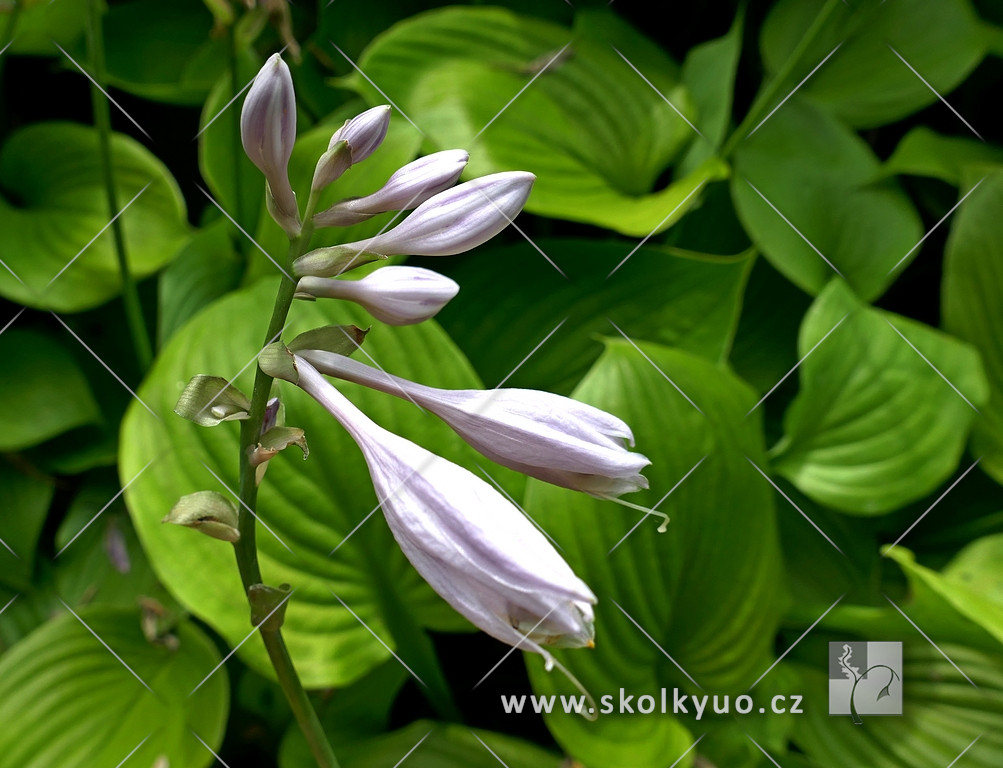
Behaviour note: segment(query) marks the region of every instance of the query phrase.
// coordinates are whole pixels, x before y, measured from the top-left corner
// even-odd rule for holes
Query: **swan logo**
[[[855,724],[861,724],[863,715],[902,715],[902,642],[859,642],[829,642],[829,715],[850,716]]]

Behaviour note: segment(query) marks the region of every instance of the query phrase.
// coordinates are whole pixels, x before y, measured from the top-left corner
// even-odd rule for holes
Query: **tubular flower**
[[[586,492],[601,498],[610,498],[649,487],[647,480],[639,472],[651,462],[644,456],[625,448],[625,440],[634,445],[631,430],[622,420],[600,409],[553,393],[521,389],[473,390],[448,390],[429,387],[388,374],[342,355],[316,350],[297,352],[321,372],[410,400],[440,417],[470,445],[495,462],[556,485]]]
[[[436,315],[442,307],[457,294],[459,287],[453,280],[428,269],[403,266],[387,266],[357,281],[312,277],[300,278],[297,288],[297,297],[346,299],[361,304],[374,318],[390,325],[403,326],[422,322]]]
[[[372,108],[346,121],[332,136],[327,151],[321,156],[316,167],[312,187],[315,191],[321,189],[342,175],[348,168],[365,160],[378,148],[385,138],[388,129],[391,109],[389,104]]]
[[[312,218],[317,226],[349,226],[366,220],[379,213],[394,210],[409,210],[450,187],[457,181],[469,159],[468,153],[463,150],[446,150],[420,158],[402,167],[393,174],[379,191],[367,196],[344,200],[317,214]]]
[[[419,206],[397,226],[386,232],[364,240],[312,251],[297,259],[293,264],[296,275],[331,277],[346,260],[359,254],[447,256],[465,252],[489,240],[510,224],[524,206],[536,177],[528,172],[514,171],[488,175],[456,186],[433,196]]]
[[[555,661],[546,647],[592,646],[595,596],[571,569],[541,532],[511,503],[487,483],[470,472],[375,424],[348,400],[305,359],[294,357],[299,385],[344,425],[362,451],[387,523],[406,557],[435,591],[477,627],[500,641],[542,654],[550,667]]]
[[[273,54],[265,63],[255,78],[242,107],[240,125],[242,143],[247,155],[266,177],[270,212],[283,229],[293,235],[299,232],[299,220],[296,199],[288,178],[288,165],[296,138],[296,104],[292,78],[288,67],[278,54]]]

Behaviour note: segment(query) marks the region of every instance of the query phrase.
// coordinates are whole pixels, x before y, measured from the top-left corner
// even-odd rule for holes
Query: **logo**
[[[829,715],[849,715],[855,724],[862,724],[861,715],[902,715],[902,642],[829,642]]]

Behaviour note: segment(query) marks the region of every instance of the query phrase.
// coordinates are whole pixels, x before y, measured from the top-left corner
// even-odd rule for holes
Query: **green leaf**
[[[122,285],[109,222],[114,213],[108,213],[96,129],[72,123],[49,122],[32,124],[11,135],[0,149],[0,249],[11,272],[0,270],[0,296],[34,308],[70,312],[92,308],[117,295]],[[113,133],[111,142],[114,174],[119,205],[127,210],[118,218],[123,227],[131,272],[138,279],[150,274],[168,262],[189,236],[184,200],[170,172],[153,154],[129,137]]]
[[[221,219],[198,231],[167,268],[160,275],[158,285],[158,337],[161,347],[188,320],[212,302],[237,286],[243,273],[243,261],[234,253],[232,243],[226,233],[227,223]]]
[[[770,262],[790,280],[810,294],[817,294],[838,270],[864,300],[874,300],[892,282],[894,269],[905,264],[920,251],[915,247],[923,234],[921,222],[909,200],[893,182],[870,184],[881,166],[867,144],[838,120],[805,102],[791,99],[736,150],[732,192],[739,215],[750,236]]]
[[[302,678],[307,687],[336,686],[350,682],[390,657],[387,651],[331,593],[331,589],[391,647],[395,647],[384,614],[405,605],[421,625],[442,629],[466,629],[470,626],[432,592],[405,560],[379,513],[344,540],[377,505],[366,465],[356,445],[328,413],[298,389],[284,384],[279,391],[286,408],[286,422],[305,429],[311,450],[309,461],[285,452],[272,459],[260,492],[257,544],[265,584],[290,583],[293,589],[283,631]],[[276,284],[263,280],[250,289],[227,296],[197,316],[172,338],[137,394],[164,420],[155,420],[137,402],[125,416],[120,455],[122,482],[132,479],[151,459],[158,459],[129,486],[125,496],[139,536],[158,575],[183,605],[218,630],[232,647],[241,642],[250,630],[247,605],[229,545],[159,522],[180,495],[208,489],[229,493],[211,473],[236,489],[233,473],[239,448],[237,430],[225,425],[207,431],[171,413],[184,382],[197,372],[231,376],[244,369],[234,384],[250,392],[254,369],[248,364],[259,351]],[[365,349],[381,366],[401,376],[435,386],[458,388],[481,386],[467,362],[433,321],[400,329],[378,328],[367,337]],[[352,385],[342,385],[345,392],[378,423],[416,441],[439,454],[473,467],[474,454],[448,427],[404,401]],[[339,322],[369,324],[362,309],[334,302],[296,303],[286,338],[314,327]],[[239,652],[255,669],[271,672],[264,649],[257,643],[244,643]],[[520,478],[493,467],[489,472],[513,494],[520,493]],[[220,328],[226,327],[226,339],[220,342]],[[398,649],[408,662],[409,648]]]
[[[815,665],[800,667],[804,679],[805,713],[791,736],[816,768],[845,768],[849,766],[867,766],[871,768],[944,768],[954,761],[969,768],[994,768],[1003,762],[1003,739],[996,725],[1003,716],[1003,664],[998,653],[990,655],[952,644],[940,643],[936,650],[914,631],[903,644],[903,717],[863,717],[862,725],[854,725],[849,717],[830,717],[827,712],[827,679],[824,650],[819,646]],[[972,683],[964,679],[938,651],[943,651],[971,678]]]
[[[645,471],[652,489],[631,495],[630,501],[651,507],[678,484],[660,509],[672,515],[667,534],[657,534],[654,519],[631,531],[640,516],[604,502],[530,480],[526,500],[526,511],[559,542],[568,561],[597,595],[595,649],[560,652],[560,659],[597,698],[626,690],[628,694],[656,694],[662,686],[676,686],[695,693],[694,686],[649,638],[647,632],[705,692],[744,692],[769,665],[783,595],[773,490],[750,463],[765,464],[758,414],[745,418],[756,398],[750,389],[726,371],[689,353],[645,343],[639,345],[645,356],[625,341],[614,340],[576,390],[574,397],[615,413],[633,427],[638,449],[653,461]],[[594,724],[577,715],[554,714],[544,718],[555,737],[575,758],[595,768],[629,765],[662,768],[691,745],[688,733],[703,724],[674,718],[603,715]],[[527,660],[535,692],[573,694],[574,690],[558,671],[547,673],[534,655]],[[674,389],[667,376],[692,402]]]
[[[561,768],[564,764],[561,757],[540,747],[507,735],[459,725],[449,725],[426,720],[420,720],[391,733],[337,747],[338,759],[343,768],[385,768],[401,761],[406,755],[408,768],[497,768],[500,764],[521,768]],[[281,768],[311,768],[316,764],[308,752],[301,749],[295,752],[287,751],[280,763]]]
[[[806,316],[799,337],[799,357],[806,358],[800,368],[800,391],[784,417],[785,438],[773,449],[774,469],[816,502],[853,514],[869,515],[884,514],[930,492],[950,476],[958,464],[976,410],[986,399],[987,387],[977,353],[966,344],[916,321],[868,307],[858,300],[844,283],[837,279],[821,293]]]
[[[0,734],[0,752],[7,764],[33,768],[61,765],[116,765],[127,758],[137,765],[150,765],[162,754],[174,765],[208,767],[215,758],[193,734],[192,730],[212,749],[220,748],[229,705],[226,669],[217,670],[193,697],[188,694],[221,659],[208,637],[188,621],[176,626],[177,650],[149,643],[143,635],[136,610],[97,608],[79,612],[80,620],[67,612],[44,625],[0,658],[0,717],[5,724]],[[126,665],[152,690],[147,690]]]
[[[100,413],[85,377],[71,354],[60,344],[48,336],[36,331],[11,328],[0,336],[0,357],[3,361],[4,374],[0,381],[0,398],[4,411],[4,428],[0,434],[0,451],[15,451],[35,445],[76,427],[97,422],[100,418]]]
[[[936,178],[960,187],[965,166],[1003,163],[1003,149],[971,138],[941,135],[921,125],[912,129],[901,139],[892,155],[883,165],[880,172],[881,177],[892,175],[910,175]]]
[[[201,104],[220,75],[227,68],[229,43],[224,36],[209,37],[213,19],[204,2],[197,0],[176,0],[168,4],[156,0],[134,0],[130,2],[110,5],[103,19],[107,76],[108,84],[138,96],[172,104],[192,106]],[[156,30],[155,34],[136,34],[139,29]]]
[[[6,3],[0,7],[0,29],[6,30],[10,17],[16,6],[21,5],[16,27],[12,30],[11,45],[6,53],[45,56],[62,56],[54,42],[65,48],[71,46],[84,35],[89,19],[88,0],[60,0],[59,6],[53,7],[53,3],[39,2],[26,3],[20,1],[16,3]]]
[[[841,48],[804,84],[802,91],[853,127],[871,127],[893,122],[937,101],[937,94],[946,95],[964,80],[986,54],[986,40],[980,22],[968,0],[943,0],[933,4],[920,0],[881,3],[876,0],[861,3],[855,9],[834,0],[828,4],[836,8],[789,78],[792,88],[842,42]],[[760,35],[760,51],[767,69],[776,72],[799,44],[820,11],[821,4],[782,0],[773,6]],[[894,48],[909,65],[895,55]]]
[[[474,146],[468,172],[472,176],[516,168],[531,171],[539,176],[525,210],[532,213],[600,225],[631,236],[645,236],[668,227],[698,201],[697,190],[710,181],[727,176],[727,167],[712,157],[662,190],[653,190],[657,178],[695,136],[692,128],[665,102],[666,98],[691,121],[693,110],[690,98],[675,76],[675,63],[619,21],[608,34],[604,25],[587,23],[575,31],[499,8],[452,7],[425,13],[394,26],[369,46],[358,64],[370,79],[386,89],[385,97],[359,76],[350,82],[372,105],[392,99],[439,148]],[[658,93],[615,52],[614,44],[629,58],[637,46],[642,50],[637,66],[659,89]],[[564,52],[523,92],[525,85],[563,48]]]
[[[989,380],[990,398],[975,423],[972,439],[972,452],[982,457],[981,468],[1003,484],[1003,316],[1000,312],[1000,303],[1003,299],[1003,270],[1000,266],[999,255],[1003,250],[1003,222],[999,216],[1003,199],[1003,169],[994,169],[956,212],[946,250],[942,292],[944,325],[946,329],[972,344],[979,351]],[[965,186],[969,188],[977,179],[973,178]]]
[[[21,591],[27,587],[31,579],[38,541],[55,491],[54,481],[0,458],[0,509],[2,513],[0,520],[0,539],[3,543],[0,553],[0,583]]]
[[[541,239],[536,242],[546,257],[527,243],[488,250],[450,266],[446,271],[462,286],[459,294],[436,316],[489,385],[503,381],[543,339],[561,323],[560,329],[507,382],[510,386],[534,387],[567,394],[572,390],[603,350],[597,335],[618,336],[611,320],[632,338],[662,342],[718,361],[725,357],[737,320],[743,287],[753,260],[748,253],[732,257],[714,257],[666,247],[646,246],[635,251],[613,275],[609,274],[633,250],[628,243],[577,239]],[[546,258],[550,258],[568,277],[562,276]]]

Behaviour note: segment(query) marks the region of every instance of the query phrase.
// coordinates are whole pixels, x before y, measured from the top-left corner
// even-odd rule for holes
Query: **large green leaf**
[[[799,394],[784,416],[785,438],[773,449],[774,469],[815,501],[856,515],[883,514],[931,492],[953,472],[960,459],[976,410],[986,397],[986,381],[976,352],[966,344],[913,320],[866,307],[842,281],[835,280],[822,292],[806,316],[798,339],[801,358]]]
[[[944,136],[922,125],[912,129],[901,139],[892,155],[881,167],[881,175],[903,174],[936,178],[960,187],[966,166],[996,164],[1003,163],[1003,149],[974,139],[960,136]]]
[[[827,4],[832,13],[789,77],[791,89],[808,74],[839,44],[843,46],[803,85],[803,91],[849,124],[858,127],[870,127],[892,122],[937,101],[937,94],[945,95],[960,83],[985,55],[986,39],[978,18],[968,0],[942,0],[932,3],[921,0],[889,2],[869,0],[855,5],[831,0]],[[760,51],[768,69],[776,72],[803,40],[823,4],[783,0],[774,4],[760,34]],[[893,48],[908,65],[895,55]]]
[[[142,633],[136,610],[96,608],[79,612],[80,619],[66,612],[27,637],[0,658],[0,716],[5,726],[0,732],[0,761],[5,766],[28,768],[55,768],[71,765],[118,765],[127,759],[137,765],[151,765],[161,755],[173,765],[197,767],[210,765],[215,760],[205,745],[218,750],[227,718],[228,691],[226,670],[220,669],[191,697],[190,692],[221,661],[217,650],[199,629],[187,621],[176,626],[177,649],[149,642]]]
[[[62,0],[54,8],[52,2],[21,2],[16,3],[4,3],[0,8],[0,29],[7,31],[12,14],[18,14],[15,27],[11,29],[10,46],[7,52],[13,54],[52,56],[62,56],[54,42],[64,47],[70,46],[83,37],[88,21],[88,0]]]
[[[205,3],[195,0],[175,0],[167,4],[156,0],[134,0],[130,2],[112,4],[103,19],[107,80],[110,85],[143,97],[173,104],[200,105],[217,79],[227,66],[229,42],[224,35],[209,36],[214,21]]]
[[[944,768],[956,762],[958,768],[995,768],[1003,762],[1003,738],[997,726],[1003,716],[1003,663],[999,654],[988,654],[953,644],[939,643],[937,650],[913,630],[903,637],[903,716],[863,717],[862,725],[854,725],[850,717],[830,717],[826,710],[828,676],[825,671],[825,646],[815,645],[815,664],[801,668],[804,680],[805,712],[792,738],[817,768]],[[958,664],[972,682],[965,679],[939,651]]]
[[[496,768],[500,765],[522,768],[562,768],[565,764],[561,757],[540,747],[510,736],[483,730],[420,720],[391,733],[342,745],[336,745],[338,759],[343,768],[388,768],[403,762],[405,757],[408,768]],[[283,768],[313,768],[315,762],[303,744],[296,752],[287,749],[280,764]]]
[[[54,339],[37,331],[12,328],[0,335],[0,357],[3,361],[4,374],[0,381],[0,402],[4,403],[3,428],[0,432],[0,451],[13,451],[32,446],[74,428],[99,421],[100,413],[86,379],[72,355]]]
[[[632,501],[651,506],[679,483],[660,509],[672,515],[667,534],[658,534],[651,519],[625,537],[639,517],[602,501],[531,481],[526,495],[527,511],[558,540],[568,561],[598,596],[595,649],[562,652],[561,659],[601,703],[602,695],[617,697],[622,687],[630,694],[656,694],[662,686],[678,686],[688,692],[744,692],[768,666],[783,596],[772,488],[750,463],[765,464],[759,419],[745,416],[755,401],[753,391],[726,371],[689,353],[642,342],[639,350],[623,340],[610,341],[606,351],[575,391],[575,397],[615,413],[633,427],[639,449],[653,461],[645,472],[652,489],[630,496]],[[592,724],[579,715],[548,715],[547,724],[566,751],[594,768],[630,765],[663,768],[690,746],[688,731],[703,725],[674,718],[602,715]],[[575,692],[558,672],[546,673],[535,657],[529,658],[530,677],[537,694]],[[699,691],[647,636],[647,632],[703,690]],[[677,392],[664,376],[668,376],[693,402]]]
[[[982,457],[981,467],[998,481],[1003,483],[1003,314],[999,311],[1003,297],[1003,267],[999,258],[1003,250],[1003,223],[1000,212],[1003,201],[1003,169],[993,170],[971,194],[956,214],[946,252],[943,287],[943,315],[945,328],[978,348],[989,380],[990,398],[975,423],[972,440],[973,453]],[[977,178],[970,178],[966,187],[970,188]]]
[[[573,30],[497,8],[452,7],[429,12],[400,23],[371,43],[359,63],[361,70],[384,90],[386,97],[360,76],[350,81],[371,103],[384,103],[388,96],[438,147],[471,147],[470,174],[477,175],[500,170],[525,169],[539,177],[525,209],[533,213],[596,224],[633,236],[644,236],[672,225],[698,198],[697,190],[707,181],[726,176],[727,168],[718,160],[710,159],[664,189],[653,191],[656,180],[696,133],[666,102],[666,98],[692,122],[691,100],[677,80],[674,62],[614,17]],[[613,44],[628,58],[639,47],[638,68],[660,91],[656,91],[615,52]],[[536,73],[563,48],[565,52],[524,90]]]
[[[115,212],[108,212],[96,129],[72,123],[49,122],[29,125],[9,137],[0,150],[0,247],[10,271],[0,269],[0,295],[31,307],[61,311],[78,311],[99,305],[118,293],[122,283],[111,230],[107,226]],[[120,210],[128,206],[119,218],[124,232],[131,272],[138,278],[154,272],[170,260],[188,236],[184,199],[168,170],[153,154],[129,137],[113,133],[111,142],[113,170]]]
[[[388,651],[331,595],[331,589],[392,648],[394,644],[385,618],[411,614],[424,625],[448,630],[470,627],[428,588],[403,557],[379,513],[341,543],[377,505],[368,472],[357,447],[331,416],[300,391],[288,386],[281,389],[288,424],[305,428],[311,451],[308,462],[287,451],[273,459],[260,492],[258,546],[264,580],[270,584],[290,583],[295,590],[286,615],[285,636],[305,684],[312,687],[340,685],[353,680],[388,658]],[[120,458],[122,482],[132,479],[151,459],[154,463],[129,486],[126,497],[139,536],[158,575],[180,602],[215,628],[235,647],[250,631],[246,602],[229,545],[159,521],[181,495],[208,488],[226,493],[213,473],[234,489],[238,432],[232,423],[205,430],[171,413],[185,382],[198,372],[230,377],[243,370],[234,383],[249,393],[253,370],[252,359],[259,349],[276,284],[263,280],[252,288],[226,297],[197,316],[173,337],[137,394],[163,419],[158,421],[136,402],[127,414],[123,427]],[[378,327],[367,338],[365,349],[387,371],[435,386],[476,388],[480,384],[466,361],[434,322],[398,329]],[[473,453],[443,424],[404,401],[347,384],[343,389],[376,421],[442,455],[472,465]],[[323,301],[294,305],[286,338],[319,325],[350,322],[363,327],[370,325],[369,316],[353,306]],[[270,671],[263,647],[256,641],[243,644],[239,652],[256,669]],[[496,468],[489,471],[513,493],[519,493],[520,483]],[[406,661],[411,648],[400,648]]]
[[[920,251],[915,246],[923,234],[920,220],[909,200],[892,181],[871,184],[881,165],[868,146],[846,126],[827,113],[795,98],[790,100],[736,150],[732,192],[740,218],[755,243],[776,268],[805,291],[816,295],[838,270],[865,300],[875,299],[892,282],[894,267],[904,265]]]
[[[751,254],[716,258],[665,247],[649,246],[638,249],[610,276],[610,272],[631,253],[632,247],[619,241],[598,242],[584,239],[542,239],[536,242],[546,257],[527,243],[480,252],[450,267],[447,272],[462,286],[459,295],[440,313],[439,320],[468,357],[483,380],[494,386],[518,368],[507,384],[569,393],[603,350],[597,335],[617,335],[611,321],[630,337],[672,345],[717,361],[725,356],[737,322],[743,287],[752,263]],[[545,343],[539,353],[518,364],[561,323],[560,328]]]

